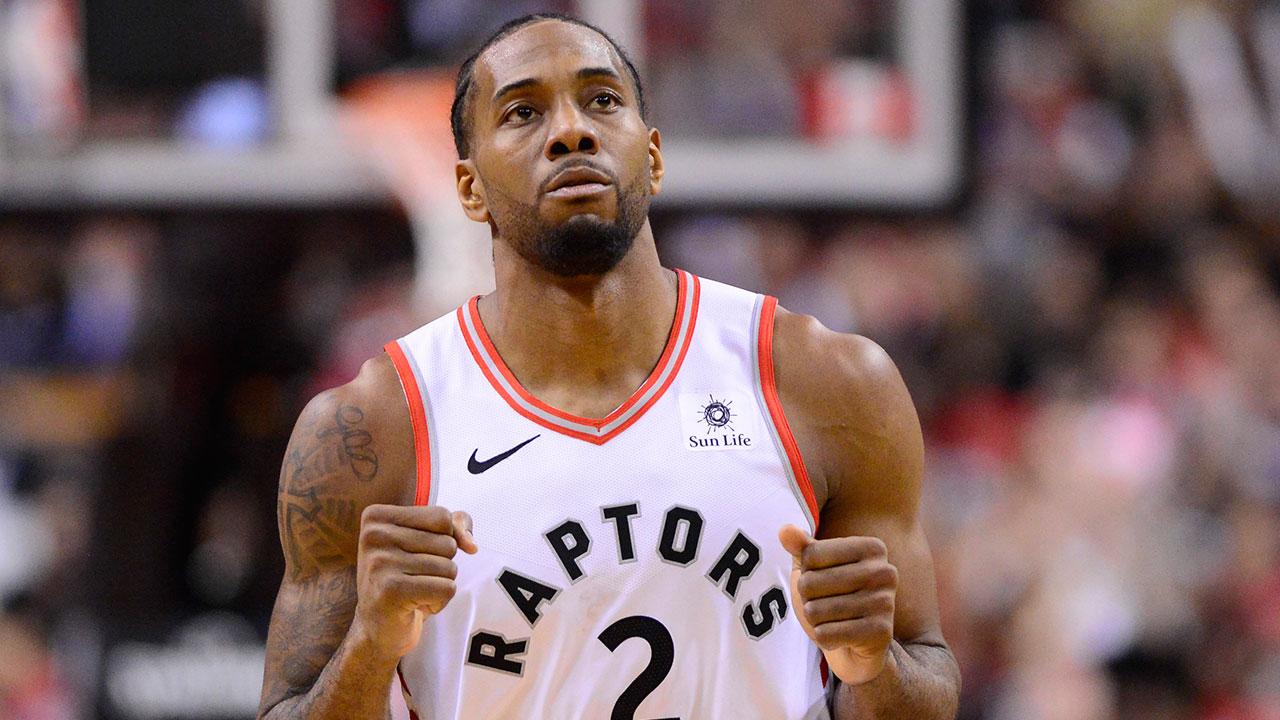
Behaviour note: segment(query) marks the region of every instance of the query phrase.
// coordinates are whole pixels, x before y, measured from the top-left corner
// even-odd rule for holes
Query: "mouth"
[[[592,168],[583,166],[578,166],[566,169],[552,177],[547,186],[546,195],[553,197],[567,199],[587,197],[604,192],[612,183],[611,179],[605,174]]]

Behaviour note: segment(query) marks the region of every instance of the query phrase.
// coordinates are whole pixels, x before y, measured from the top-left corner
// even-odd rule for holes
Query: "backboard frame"
[[[954,198],[961,190],[963,170],[963,67],[962,44],[963,9],[959,0],[899,0],[899,37],[897,52],[905,80],[914,92],[916,131],[909,140],[891,143],[868,141],[822,144],[800,139],[709,140],[663,135],[667,172],[658,202],[663,205],[725,204],[762,204],[868,206],[916,209],[941,206]],[[641,0],[578,0],[582,15],[615,36],[643,67],[645,55]]]

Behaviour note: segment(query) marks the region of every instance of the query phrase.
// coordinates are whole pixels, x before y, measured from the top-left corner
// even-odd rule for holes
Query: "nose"
[[[599,142],[594,129],[581,109],[571,102],[559,102],[550,119],[548,134],[544,151],[547,158],[554,161],[574,152],[581,152],[589,154],[596,154]]]

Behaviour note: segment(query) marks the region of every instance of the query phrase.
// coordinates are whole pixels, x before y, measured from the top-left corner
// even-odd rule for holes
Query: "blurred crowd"
[[[1260,720],[1280,717],[1280,222],[1275,156],[1280,144],[1280,9],[1265,3],[1079,2],[1038,4],[983,2],[972,48],[972,185],[960,207],[934,217],[873,220],[805,214],[695,214],[668,218],[660,234],[669,261],[716,278],[772,292],[790,309],[812,313],[835,329],[862,333],[883,344],[898,363],[920,411],[928,449],[925,513],[937,564],[946,633],[965,671],[962,718],[1085,720],[1160,718]]]
[[[309,396],[349,378],[348,370],[376,352],[382,342],[414,328],[410,308],[412,245],[403,217],[381,210],[148,213],[28,214],[0,218],[0,719],[61,720],[70,718],[251,717],[255,714],[263,663],[262,639],[283,566],[275,531],[275,480],[292,422]]]
[[[970,128],[968,188],[953,206],[922,216],[819,211],[654,209],[655,232],[666,264],[778,296],[784,306],[881,343],[899,365],[919,411],[927,442],[925,518],[936,561],[945,632],[962,665],[964,720],[1280,720],[1280,126],[1280,8],[1260,0],[974,0],[968,4]],[[0,218],[0,718],[155,717],[136,644],[190,648],[240,631],[260,642],[281,568],[273,530],[274,480],[292,420],[311,393],[346,380],[383,342],[427,320],[410,305],[412,246],[402,218],[385,211],[37,214]],[[741,113],[699,115],[705,132],[740,133]],[[424,12],[466,14],[461,3],[422,0]],[[728,39],[768,34],[748,22]],[[237,716],[213,705],[191,715]]]

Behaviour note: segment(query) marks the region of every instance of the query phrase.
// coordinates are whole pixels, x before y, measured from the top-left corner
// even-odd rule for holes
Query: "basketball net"
[[[448,117],[453,96],[453,74],[425,70],[385,73],[360,79],[342,96],[341,125],[344,135],[399,200],[409,217],[415,245],[414,309],[431,319],[464,303],[471,296],[494,289],[489,226],[471,221],[464,215],[456,194],[455,169],[456,156]]]

